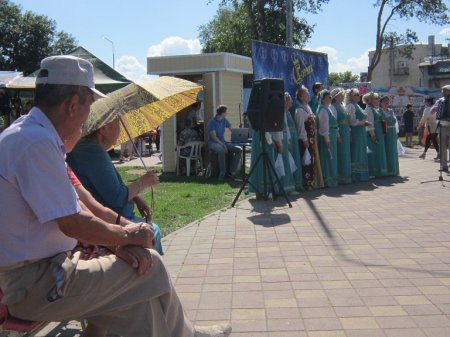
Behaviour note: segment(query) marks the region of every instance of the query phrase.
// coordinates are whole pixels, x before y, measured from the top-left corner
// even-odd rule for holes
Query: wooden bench
[[[1,303],[3,297],[3,293],[1,289],[0,290],[0,326],[2,330],[6,330],[18,332],[31,336],[47,323],[43,322],[40,322],[25,320],[12,316],[9,312],[6,304]]]

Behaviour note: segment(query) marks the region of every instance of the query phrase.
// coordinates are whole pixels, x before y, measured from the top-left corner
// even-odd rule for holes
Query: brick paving
[[[218,211],[164,238],[165,252],[164,259],[189,317],[198,324],[232,321],[234,337],[450,337],[450,183],[433,182],[421,185],[422,181],[435,180],[439,177],[438,164],[431,159],[435,154],[431,148],[427,160],[417,159],[422,150],[416,147],[400,158],[401,176],[374,180],[342,187],[302,193],[295,197],[290,197],[293,207],[289,209],[282,197],[272,201],[258,201],[251,199],[240,202],[235,207]],[[46,332],[41,336],[79,336],[76,326],[65,330],[60,327],[50,332]],[[444,173],[443,177],[450,179],[450,175]]]

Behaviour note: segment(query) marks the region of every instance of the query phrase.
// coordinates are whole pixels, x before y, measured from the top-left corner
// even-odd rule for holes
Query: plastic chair
[[[187,176],[190,176],[191,161],[195,161],[196,168],[197,166],[197,162],[200,162],[200,168],[203,172],[203,165],[202,150],[205,142],[199,141],[193,141],[195,142],[190,142],[182,146],[177,146],[177,177],[179,174],[180,160],[182,159],[186,160],[186,172]],[[190,152],[188,156],[181,155],[181,150],[185,148],[190,148]]]

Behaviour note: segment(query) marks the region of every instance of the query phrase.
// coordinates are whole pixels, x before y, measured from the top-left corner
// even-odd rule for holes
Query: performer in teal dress
[[[262,156],[256,164],[257,159],[263,150],[263,142],[268,159],[274,165],[276,154],[274,143],[270,144],[267,141],[269,138],[271,142],[272,140],[270,133],[266,132],[264,137],[261,139],[261,132],[256,130],[252,129],[252,138],[251,161],[251,174],[249,178],[249,192],[255,192],[258,199],[266,196],[270,193],[272,193],[269,174],[270,174],[275,187],[276,178],[270,171],[267,166],[264,180],[263,160]]]
[[[329,90],[321,90],[319,97],[320,104],[318,109],[319,137],[319,149],[320,159],[324,184],[327,187],[336,187],[338,184],[338,162],[337,143],[338,125],[336,116],[334,115],[329,107],[331,103],[331,95]]]
[[[296,126],[290,112],[290,107],[292,104],[292,99],[289,93],[285,91],[285,126],[287,126],[287,130],[288,150],[292,157],[297,168],[293,173],[294,184],[296,192],[303,190],[303,176],[299,145],[298,142],[298,135]]]
[[[345,97],[346,109],[350,116],[351,134],[351,157],[352,177],[352,181],[369,181],[367,150],[367,137],[365,128],[368,124],[366,115],[362,110],[357,103],[359,102],[360,98],[358,89],[354,88],[347,91]]]
[[[376,108],[379,104],[379,97],[377,93],[371,92],[363,95],[363,100],[366,105],[365,112],[367,116],[367,121],[370,123],[367,128],[368,159],[369,176],[374,177],[382,177],[387,175],[387,168],[386,157],[385,142],[383,130],[383,119]]]
[[[382,96],[380,99],[380,107],[378,111],[383,117],[386,122],[385,147],[386,151],[387,171],[387,176],[394,176],[399,175],[399,166],[398,155],[397,140],[398,138],[396,130],[396,124],[397,120],[394,111],[391,109],[389,109],[390,100],[388,96]]]
[[[350,136],[350,126],[349,124],[350,120],[349,116],[342,103],[343,102],[345,90],[342,88],[336,88],[331,91],[332,101],[331,110],[335,109],[338,123],[338,142],[337,146],[338,158],[338,180],[339,184],[349,184],[352,182],[351,177],[351,159]]]
[[[296,91],[296,97],[299,103],[299,107],[296,109],[295,118],[295,122],[298,133],[298,143],[302,160],[302,167],[304,190],[311,190],[315,188],[320,188],[324,186],[323,181],[320,163],[320,157],[318,153],[318,148],[316,140],[316,127],[315,116],[308,104],[310,100],[310,95],[308,89],[303,85]]]
[[[318,110],[317,110],[319,106],[320,103],[318,99],[319,92],[323,90],[324,88],[323,84],[320,82],[315,82],[312,88],[312,93],[311,98],[309,102],[309,105],[314,114],[317,116]]]

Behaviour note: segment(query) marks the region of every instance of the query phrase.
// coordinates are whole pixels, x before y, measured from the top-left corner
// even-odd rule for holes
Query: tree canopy
[[[445,0],[378,0],[374,3],[374,7],[378,8],[375,51],[370,61],[368,69],[368,81],[371,80],[373,71],[378,64],[381,58],[383,48],[394,48],[398,45],[403,45],[407,48],[402,48],[402,52],[406,56],[410,56],[415,44],[418,40],[417,35],[412,30],[408,29],[403,33],[397,32],[391,32],[387,30],[390,22],[397,18],[404,21],[415,18],[420,22],[440,25],[444,25],[450,23],[449,10]]]
[[[44,15],[38,15],[28,11],[22,12],[21,7],[12,3],[8,0],[0,0],[0,36],[0,70],[16,70],[21,71],[26,75],[39,68],[39,64],[42,59],[48,56],[61,54],[65,54],[74,49],[77,42],[73,36],[65,32],[56,30],[56,22]]]
[[[199,35],[200,41],[203,47],[203,52],[230,52],[247,56],[251,56],[251,40],[253,39],[282,45],[286,45],[286,0],[220,0],[219,10],[213,20],[199,28]],[[308,24],[306,20],[293,16],[293,42],[295,47],[302,48],[311,37],[314,27]],[[293,0],[293,4],[294,10],[313,13],[317,13],[321,8],[322,4],[328,3],[329,0]],[[215,0],[208,0],[209,3]]]
[[[350,71],[347,71],[343,72],[330,72],[329,77],[330,88],[331,87],[333,87],[341,85],[343,83],[354,83],[358,81],[359,80],[359,76],[354,74]]]

